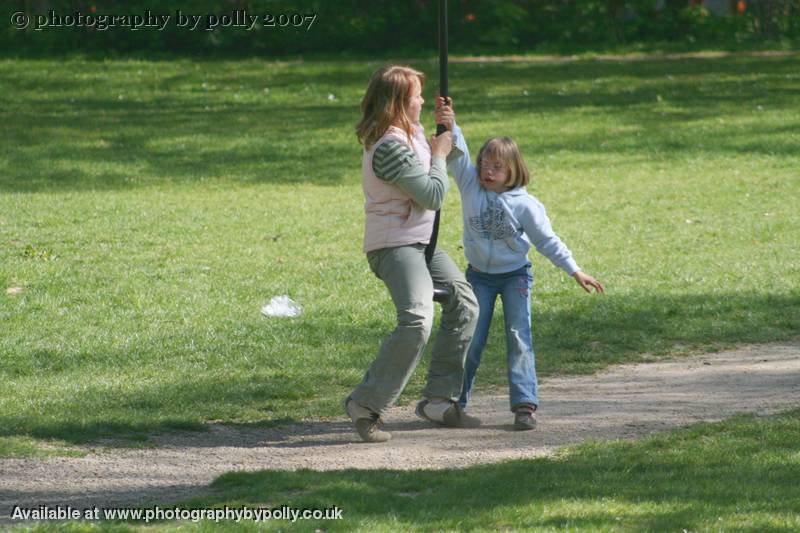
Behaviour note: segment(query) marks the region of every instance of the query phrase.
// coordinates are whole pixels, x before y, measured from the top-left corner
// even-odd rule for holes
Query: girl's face
[[[500,161],[489,159],[482,159],[481,164],[479,177],[480,185],[487,190],[497,193],[501,193],[508,190],[507,184],[510,174],[508,166]]]
[[[422,107],[424,100],[421,95],[421,85],[418,78],[414,78],[414,83],[409,100],[408,111],[408,116],[411,122],[414,124],[419,123]]]

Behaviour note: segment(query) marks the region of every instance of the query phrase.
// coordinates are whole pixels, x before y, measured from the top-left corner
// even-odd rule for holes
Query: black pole
[[[439,95],[445,99],[448,95],[448,32],[447,9],[447,0],[439,0],[438,34],[439,44],[439,72],[440,76],[439,85]],[[429,243],[425,250],[425,258],[427,263],[430,264],[437,244],[440,218],[440,210],[436,210],[432,232]],[[441,134],[447,129],[442,125],[437,125],[437,135]],[[433,298],[438,301],[436,292]]]
[[[447,8],[447,0],[439,0],[439,72],[440,76],[439,85],[439,92],[441,97],[447,98],[448,94],[448,31]],[[447,129],[441,125],[437,125],[437,136],[442,133]]]

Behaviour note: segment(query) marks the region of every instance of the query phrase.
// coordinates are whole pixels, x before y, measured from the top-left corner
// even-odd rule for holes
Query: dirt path
[[[715,421],[740,413],[768,414],[800,406],[800,342],[742,347],[733,351],[644,364],[618,366],[591,376],[549,378],[541,384],[539,427],[531,432],[513,432],[506,394],[477,397],[469,410],[485,421],[483,427],[473,430],[438,429],[412,415],[412,406],[394,409],[385,426],[394,436],[389,444],[361,444],[345,418],[272,429],[238,429],[214,424],[207,433],[191,432],[152,437],[154,447],[143,449],[98,448],[84,458],[0,459],[0,523],[7,522],[12,506],[69,505],[74,507],[105,506],[136,506],[156,502],[165,503],[204,493],[208,484],[220,474],[235,470],[288,469],[308,468],[323,470],[350,468],[433,469],[547,455],[560,446],[591,440],[633,439],[658,431],[702,421]]]

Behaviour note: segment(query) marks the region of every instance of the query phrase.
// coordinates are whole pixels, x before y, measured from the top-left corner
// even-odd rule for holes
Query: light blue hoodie
[[[484,189],[479,182],[477,168],[472,164],[466,142],[459,127],[454,125],[453,137],[454,147],[447,159],[448,167],[454,174],[461,195],[464,232],[463,241],[465,254],[471,266],[478,271],[494,274],[507,273],[525,266],[528,262],[527,253],[532,245],[555,265],[571,275],[580,270],[568,248],[554,232],[543,205],[521,186],[499,194]]]

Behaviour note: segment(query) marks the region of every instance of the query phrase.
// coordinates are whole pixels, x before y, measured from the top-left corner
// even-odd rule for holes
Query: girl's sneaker
[[[535,409],[535,407],[524,406],[515,408],[514,429],[520,431],[531,430],[535,428],[537,423]]]

